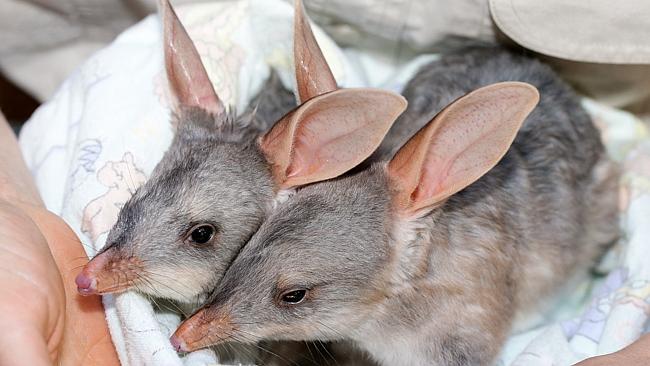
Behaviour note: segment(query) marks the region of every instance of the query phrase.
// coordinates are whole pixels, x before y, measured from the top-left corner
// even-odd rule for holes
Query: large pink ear
[[[367,158],[379,145],[394,121],[404,110],[407,104],[405,99],[397,94],[377,89],[365,88],[361,89],[341,89],[311,99],[281,119],[259,141],[261,149],[271,165],[274,178],[280,189],[333,178],[351,169]]]
[[[314,97],[337,89],[336,81],[327,63],[315,38],[301,0],[296,0],[294,7],[294,62],[298,93],[299,102],[304,102]]]
[[[537,89],[529,84],[517,82],[503,82],[480,88],[455,101],[442,111],[406,143],[388,164],[388,175],[397,188],[395,198],[399,210],[407,214],[413,214],[424,208],[432,208],[446,199],[474,182],[495,166],[508,150],[523,122],[536,105],[539,99]]]
[[[162,15],[164,38],[164,48],[166,72],[171,90],[176,99],[176,109],[181,106],[200,107],[214,114],[224,113],[225,108],[215,92],[195,47],[168,0],[161,0],[159,5]]]

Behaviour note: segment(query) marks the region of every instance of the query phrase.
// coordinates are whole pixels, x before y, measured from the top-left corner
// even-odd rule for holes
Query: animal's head
[[[226,111],[210,83],[195,47],[167,1],[162,3],[166,69],[170,87],[177,101],[175,111],[178,120],[176,134],[171,146],[148,180],[123,207],[102,251],[86,265],[76,280],[81,294],[120,292],[133,287],[151,295],[190,302],[214,288],[231,260],[256,230],[273,206],[295,188],[335,177],[354,167],[372,153],[379,144],[394,120],[406,107],[405,99],[393,93],[374,89],[337,89],[299,4],[297,8],[295,59],[299,94],[303,103],[276,122],[268,132],[251,139]]]
[[[527,84],[511,82],[496,84],[479,89],[452,103],[406,143],[391,161],[377,165],[356,175],[320,183],[302,189],[270,215],[232,263],[207,305],[183,323],[171,339],[178,350],[191,350],[226,341],[254,342],[263,339],[290,340],[328,340],[354,337],[368,318],[380,311],[383,301],[401,301],[400,296],[427,290],[409,283],[410,279],[425,277],[430,249],[425,227],[432,222],[431,214],[442,206],[446,200],[478,179],[496,165],[509,148],[519,128],[538,100],[537,89]],[[411,318],[410,313],[419,310],[405,306],[403,314],[395,314],[395,322]]]

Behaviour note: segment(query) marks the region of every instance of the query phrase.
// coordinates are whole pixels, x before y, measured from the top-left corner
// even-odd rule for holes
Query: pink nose
[[[83,271],[76,277],[75,281],[78,289],[78,292],[82,295],[93,295],[96,291],[96,287],[97,283],[96,279],[90,277]]]
[[[111,248],[96,256],[86,264],[80,274],[76,277],[75,281],[79,292],[82,295],[91,295],[97,293],[97,276],[102,273],[106,265],[113,257],[115,251]]]
[[[184,341],[183,341],[175,335],[171,335],[170,342],[175,350],[178,352],[188,352],[187,347]]]

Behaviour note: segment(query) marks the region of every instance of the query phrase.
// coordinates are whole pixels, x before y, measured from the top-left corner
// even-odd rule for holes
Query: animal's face
[[[191,349],[229,340],[252,342],[260,339],[319,340],[336,339],[352,334],[357,326],[368,314],[373,304],[384,297],[384,271],[389,255],[387,222],[390,202],[382,180],[371,180],[367,172],[356,176],[304,188],[273,212],[231,265],[212,297],[212,303],[187,323],[197,337],[190,336],[183,339]]]
[[[274,196],[273,184],[267,163],[254,144],[243,141],[230,142],[215,136],[211,131],[194,128],[181,128],[174,142],[149,179],[122,208],[116,223],[109,234],[104,254],[106,263],[95,271],[97,279],[96,289],[99,293],[120,291],[133,287],[147,294],[189,302],[196,300],[196,296],[212,289],[243,243],[247,241],[259,226]]]

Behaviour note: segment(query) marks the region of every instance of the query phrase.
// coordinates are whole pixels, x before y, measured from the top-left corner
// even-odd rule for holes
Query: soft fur
[[[395,188],[382,161],[353,176],[304,187],[272,213],[232,263],[213,295],[211,303],[189,320],[191,327],[210,323],[214,331],[204,335],[199,344],[216,343],[226,340],[329,340],[350,339],[382,365],[488,365],[494,360],[518,312],[529,310],[574,274],[586,270],[617,237],[617,178],[615,166],[607,159],[597,131],[572,90],[546,66],[533,59],[493,46],[482,46],[451,53],[422,68],[403,91],[411,105],[394,126],[373,161],[380,161],[389,157],[448,103],[476,88],[500,81],[525,81],[539,88],[541,99],[537,108],[530,114],[504,158],[484,176],[423,216],[400,216],[392,198]],[[281,304],[277,297],[291,288],[309,288],[306,300],[292,307]]]
[[[296,105],[293,94],[284,88],[278,78],[273,73],[266,85],[250,105],[249,109],[238,118],[228,114],[214,116],[199,108],[183,108],[178,116],[176,135],[170,147],[147,181],[124,206],[115,225],[109,233],[104,251],[114,248],[118,251],[117,258],[138,258],[143,264],[135,284],[140,291],[154,296],[173,299],[183,302],[198,303],[212,290],[242,245],[251,237],[272,205],[275,195],[268,164],[255,143],[255,139]],[[218,239],[214,245],[198,247],[182,243],[187,232],[195,223],[210,222],[217,228]]]

